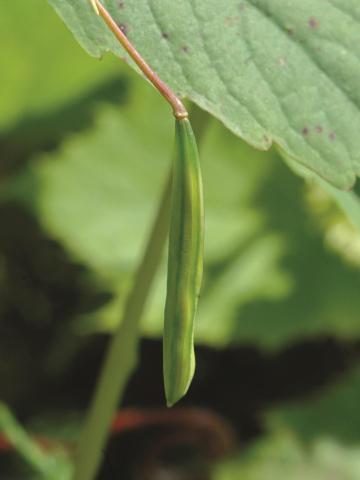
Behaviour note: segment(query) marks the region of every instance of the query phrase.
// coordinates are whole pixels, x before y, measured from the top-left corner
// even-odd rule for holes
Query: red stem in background
[[[205,409],[191,408],[174,409],[170,410],[166,409],[143,409],[129,408],[118,412],[112,423],[111,431],[112,435],[120,434],[142,428],[154,426],[156,427],[161,426],[178,427],[185,431],[186,429],[200,432],[212,439],[213,450],[212,454],[220,456],[229,451],[235,443],[235,437],[233,431],[221,417]],[[42,449],[50,453],[54,449],[60,444],[69,451],[73,450],[74,445],[67,443],[63,443],[55,438],[51,438],[39,436],[32,437]],[[4,436],[0,435],[0,453],[4,453],[12,451],[13,447]]]

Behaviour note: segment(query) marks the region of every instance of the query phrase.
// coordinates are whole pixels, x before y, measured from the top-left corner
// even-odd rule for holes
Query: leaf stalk
[[[188,112],[180,99],[171,89],[153,70],[143,58],[118,25],[107,10],[99,0],[89,0],[98,15],[102,17],[108,27],[113,33],[117,39],[146,77],[167,101],[171,105],[175,118],[180,119],[188,118]]]

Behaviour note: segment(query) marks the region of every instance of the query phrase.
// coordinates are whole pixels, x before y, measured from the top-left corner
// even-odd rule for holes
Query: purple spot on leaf
[[[313,29],[315,29],[319,27],[319,23],[318,19],[317,19],[314,17],[310,17],[308,21],[309,27]]]
[[[336,139],[336,135],[335,132],[330,132],[329,137],[330,140],[333,141]]]
[[[308,136],[309,132],[309,128],[306,126],[302,129],[302,133],[304,136]]]
[[[319,125],[315,127],[315,131],[319,134],[321,134],[323,131],[323,127]]]

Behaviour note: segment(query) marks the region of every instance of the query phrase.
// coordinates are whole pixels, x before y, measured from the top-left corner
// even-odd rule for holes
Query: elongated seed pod
[[[168,407],[172,405],[185,395],[193,377],[195,365],[194,346],[194,320],[202,280],[203,264],[204,218],[202,183],[198,152],[195,138],[189,119],[176,119],[176,154],[173,171],[172,199],[169,244],[167,288],[165,311],[163,346],[163,361],[165,393]]]

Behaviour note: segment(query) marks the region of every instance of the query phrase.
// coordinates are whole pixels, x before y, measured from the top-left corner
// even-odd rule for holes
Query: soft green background
[[[206,126],[200,145],[205,191],[206,213],[206,267],[197,325],[197,342],[218,349],[251,345],[265,352],[282,352],[300,342],[329,337],[339,342],[350,342],[360,337],[360,235],[332,200],[334,196],[360,225],[357,192],[341,192],[325,183],[306,182],[291,172],[274,149],[262,153],[246,145],[231,130],[257,146],[265,147],[264,134],[275,139],[292,156],[291,165],[307,165],[339,186],[349,186],[359,166],[357,90],[359,45],[353,41],[360,9],[355,1],[344,4],[332,0],[324,13],[319,1],[297,3],[276,1],[228,2],[225,7],[219,2],[129,2],[123,16],[130,36],[172,85],[218,118],[195,113],[195,129]],[[7,169],[1,177],[1,206],[12,199],[32,214],[47,237],[59,242],[71,259],[81,265],[89,282],[107,292],[111,299],[84,311],[79,307],[67,320],[68,329],[53,355],[70,368],[71,351],[87,334],[112,331],[120,319],[123,302],[151,222],[172,155],[173,123],[169,110],[150,85],[109,54],[100,61],[87,56],[49,6],[43,0],[12,0],[0,18],[2,85],[0,101],[0,143],[14,148],[0,150]],[[347,372],[305,398],[299,397],[294,402],[259,407],[264,433],[214,470],[214,480],[277,480],[308,478],[312,480],[354,480],[359,478],[360,417],[357,408],[360,397],[359,375],[355,360],[349,362]],[[92,28],[83,32],[82,42],[98,53],[93,31],[113,42],[85,3],[53,2],[71,23],[84,12]],[[162,272],[142,327],[145,336],[158,337],[161,332],[165,286]],[[15,297],[22,316],[34,322],[48,320],[48,310],[34,308],[35,297]],[[195,12],[212,49],[208,59],[203,38],[194,39],[187,34],[194,29]],[[229,46],[242,55],[242,62],[223,65]],[[169,41],[161,40],[158,26],[148,18],[155,4],[154,15],[170,35]],[[8,289],[2,253],[0,283]],[[41,265],[43,276],[55,276],[50,264]],[[173,9],[179,9],[179,20],[186,11],[185,21],[172,22]],[[301,129],[305,120],[312,130],[305,139]],[[11,164],[18,148],[23,152],[14,169]],[[16,355],[2,360],[15,369]],[[323,138],[314,129],[320,120],[324,126]],[[335,146],[330,148],[329,132],[337,133]],[[249,110],[236,107],[241,96]],[[185,37],[190,46],[187,53],[181,49]],[[154,47],[160,41],[160,54],[154,59]],[[220,81],[209,68],[227,76]],[[2,233],[9,228],[4,219],[0,219]],[[234,388],[246,388],[235,380]],[[187,81],[178,71],[185,70]],[[175,57],[169,52],[177,47]]]

